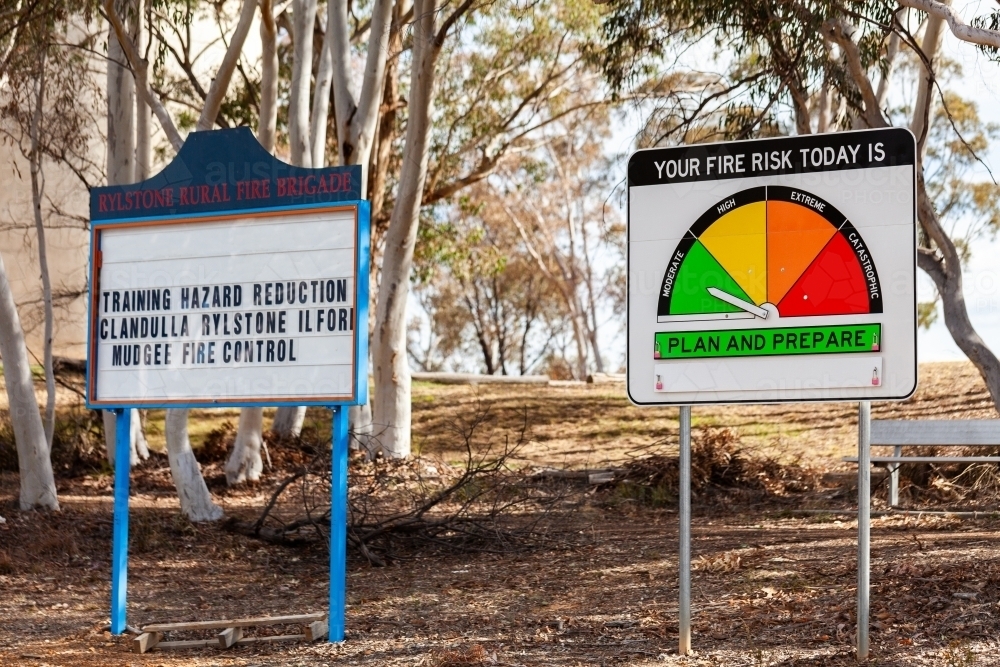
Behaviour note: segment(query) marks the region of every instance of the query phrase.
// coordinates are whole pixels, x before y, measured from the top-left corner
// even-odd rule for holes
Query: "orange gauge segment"
[[[826,219],[814,211],[793,202],[768,200],[767,205],[767,301],[777,305],[792,286],[836,232],[836,228]]]

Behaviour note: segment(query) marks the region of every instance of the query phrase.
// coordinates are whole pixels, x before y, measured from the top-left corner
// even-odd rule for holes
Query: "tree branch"
[[[918,169],[917,175],[918,199],[918,217],[921,225],[937,248],[938,253],[923,247],[918,253],[918,264],[932,279],[941,297],[945,324],[956,344],[977,368],[984,380],[995,406],[1000,406],[1000,362],[976,331],[968,315],[964,294],[962,269],[958,252],[954,244],[942,226],[927,191],[922,171]]]
[[[103,6],[117,38],[125,53],[140,93],[156,116],[175,151],[179,151],[184,142],[173,121],[159,97],[154,94],[150,86],[148,78],[148,61],[140,57],[132,40],[128,34],[114,6],[114,0],[104,0]]]
[[[260,0],[261,19],[260,34],[262,44],[261,89],[260,113],[258,127],[258,140],[268,152],[273,152],[276,136],[278,81],[278,61],[276,43],[277,28],[275,20],[272,0]]]
[[[900,5],[917,9],[947,21],[952,34],[959,40],[983,46],[1000,48],[1000,32],[974,27],[966,24],[953,8],[941,2],[934,0],[899,0]]]
[[[356,110],[350,123],[350,140],[357,152],[355,159],[359,165],[367,163],[377,121],[379,105],[383,91],[383,84],[389,45],[389,34],[391,26],[392,0],[377,0],[373,7],[367,56],[363,76],[362,87]]]
[[[226,94],[238,61],[241,55],[243,46],[250,29],[257,4],[254,0],[244,0],[239,20],[237,26],[222,62],[208,92],[202,112],[196,127],[196,131],[206,131],[212,128]]]
[[[474,4],[475,0],[464,0],[460,6],[452,13],[448,16],[442,24],[435,37],[434,44],[435,50],[440,50],[442,47],[449,31],[454,25]]]
[[[844,52],[850,73],[863,98],[864,106],[864,119],[868,126],[873,128],[888,127],[879,107],[878,100],[861,60],[860,52],[853,38],[855,27],[843,21],[830,19],[823,24],[823,31],[826,36],[840,46]]]

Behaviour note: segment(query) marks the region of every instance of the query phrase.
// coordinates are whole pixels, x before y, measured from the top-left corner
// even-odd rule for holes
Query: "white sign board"
[[[904,399],[916,389],[916,255],[914,138],[906,129],[877,130],[644,150],[630,156],[628,184],[628,394],[636,404],[675,404]]]
[[[355,368],[358,355],[355,308],[359,265],[357,206],[331,206],[294,211],[238,214],[154,221],[95,223],[95,284],[91,306],[91,406],[251,405],[351,403],[356,397]]]

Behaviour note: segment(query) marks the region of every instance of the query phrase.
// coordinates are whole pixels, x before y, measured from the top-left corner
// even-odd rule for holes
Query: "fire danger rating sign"
[[[641,404],[903,399],[916,388],[916,302],[915,149],[913,137],[906,129],[889,129],[637,151],[630,157],[628,180],[628,389],[631,400]]]

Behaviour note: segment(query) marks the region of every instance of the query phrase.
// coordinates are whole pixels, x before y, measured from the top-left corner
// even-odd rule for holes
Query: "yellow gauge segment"
[[[714,222],[699,238],[712,255],[757,305],[764,303],[767,297],[767,250],[766,226],[767,202],[759,201],[739,206]]]

